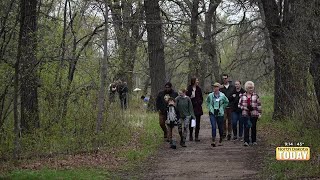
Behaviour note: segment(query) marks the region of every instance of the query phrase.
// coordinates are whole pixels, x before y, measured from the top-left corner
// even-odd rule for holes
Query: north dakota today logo
[[[309,160],[310,158],[310,148],[308,147],[277,147],[276,150],[276,159],[279,160],[300,160],[298,161]]]

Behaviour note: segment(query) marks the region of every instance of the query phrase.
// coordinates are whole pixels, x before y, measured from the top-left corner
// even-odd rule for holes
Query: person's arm
[[[260,98],[261,97],[257,96],[257,108],[259,115],[260,117],[262,113],[262,108]]]
[[[175,107],[176,115],[177,120],[181,119],[180,118],[180,113],[177,107]]]
[[[161,102],[161,98],[160,93],[159,93],[156,99],[156,107],[157,111],[160,111]]]
[[[175,98],[176,104],[176,108],[179,109],[179,97],[177,97]]]
[[[210,94],[209,94],[206,99],[206,104],[209,111],[210,114],[210,110],[211,100]]]
[[[240,95],[239,102],[238,103],[238,107],[242,110],[243,110],[242,97],[242,95]]]
[[[194,120],[195,118],[196,120],[194,113],[194,111],[192,103],[190,98],[188,98],[188,102],[189,112]]]
[[[233,90],[229,98],[231,104],[234,102],[236,94],[236,90]]]
[[[248,110],[248,108],[244,106],[244,104],[243,95],[241,95],[239,100],[238,107],[242,110]]]
[[[191,89],[189,85],[187,89],[186,95],[191,98],[192,92],[192,87]]]
[[[225,98],[223,98],[224,102],[223,103],[224,109],[228,106],[229,102],[228,98],[224,95],[223,97]]]
[[[201,88],[199,88],[200,100],[200,105],[204,104],[203,103],[203,96]]]

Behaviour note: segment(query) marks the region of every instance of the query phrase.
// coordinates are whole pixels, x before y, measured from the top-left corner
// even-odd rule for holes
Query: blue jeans
[[[216,125],[218,125],[219,133],[221,139],[223,136],[223,127],[224,117],[222,116],[217,116],[217,117],[212,114],[210,114],[210,120],[212,128],[212,139],[215,139],[216,135]]]
[[[237,126],[239,120],[239,137],[242,137],[244,129],[244,124],[241,112],[232,112],[232,124],[234,137],[237,137]]]

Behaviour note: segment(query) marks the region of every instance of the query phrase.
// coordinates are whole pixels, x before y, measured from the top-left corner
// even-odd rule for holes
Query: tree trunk
[[[199,0],[194,0],[192,6],[191,12],[190,31],[190,41],[189,58],[190,58],[189,65],[189,79],[190,79],[194,76],[199,77],[200,73],[199,72],[200,68],[200,64],[198,55],[197,44],[198,25],[198,18],[199,12],[198,14],[199,4]]]
[[[160,15],[160,11],[159,0],[145,0],[144,2],[146,18],[146,22],[148,46],[148,54],[150,71],[151,83],[151,94],[150,103],[154,105],[154,101],[157,96],[157,93],[163,88],[165,81],[165,68],[164,49],[163,40],[161,19]]]
[[[107,72],[108,52],[108,27],[109,29],[108,22],[108,5],[107,0],[105,2],[105,13],[104,17],[105,21],[104,40],[104,56],[101,63],[101,70],[100,84],[100,88],[98,98],[98,114],[97,119],[96,132],[99,133],[101,129],[103,118],[104,117],[103,113],[105,110],[105,94],[107,76]]]
[[[319,106],[320,104],[320,72],[319,74],[320,70],[320,53],[314,52],[313,55],[312,61],[310,65],[310,72],[313,77],[314,86],[317,99]]]
[[[116,73],[115,78],[123,81],[127,81],[129,91],[132,90],[134,85],[133,81],[134,67],[136,56],[138,44],[143,35],[139,33],[141,25],[141,21],[143,14],[143,9],[140,3],[138,4],[135,14],[133,11],[132,3],[126,0],[122,1],[116,0],[110,7],[112,12],[113,25],[115,29],[115,32],[118,46],[119,58],[120,64],[119,62],[119,67]]]
[[[19,158],[20,150],[20,145],[19,141],[20,137],[20,125],[18,107],[19,87],[19,58],[18,58],[16,63],[15,66],[14,84],[14,122],[14,132],[15,136],[14,143],[13,158],[16,162]]]
[[[36,34],[37,30],[37,0],[20,0],[20,11],[21,15],[20,20],[20,29],[19,40],[18,53],[20,78],[21,85],[20,89],[21,105],[21,123],[22,129],[28,132],[32,132],[33,128],[39,128],[40,126],[39,114],[38,105],[38,80],[37,65],[38,63],[36,58],[37,38]]]
[[[211,30],[216,31],[216,16],[215,12],[217,8],[221,1],[222,0],[210,0],[209,8],[208,9],[205,15],[205,19],[204,36],[203,46],[203,50],[209,58],[213,68],[209,68],[213,71],[210,72],[213,73],[216,82],[220,81],[220,69],[217,57],[217,52],[216,54],[217,49],[216,45],[215,36]]]
[[[292,18],[293,10],[291,2],[285,0],[283,8],[279,10],[276,1],[272,0],[262,0],[260,7],[262,7],[265,14],[266,27],[267,27],[270,34],[270,39],[272,44],[272,48],[274,56],[275,68],[275,85],[274,108],[273,119],[282,119],[294,115],[295,110],[299,109],[298,104],[304,101],[305,94],[302,93],[304,92],[303,80],[306,76],[305,70],[307,62],[300,59],[300,54],[294,53],[296,47],[292,46],[292,44],[297,44],[299,36],[298,31],[293,31],[292,28],[294,28],[297,22]],[[283,19],[279,15],[279,11],[283,12]]]

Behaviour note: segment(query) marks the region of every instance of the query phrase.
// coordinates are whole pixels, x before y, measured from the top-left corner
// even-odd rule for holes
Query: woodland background
[[[266,120],[266,124],[289,123],[298,133],[294,138],[312,137],[313,148],[316,152],[320,144],[315,142],[319,137],[320,120],[319,112],[320,90],[320,44],[319,40],[320,16],[320,2],[316,0],[166,0],[111,0],[1,0],[0,5],[0,99],[0,161],[7,162],[39,157],[95,151],[112,147],[118,147],[130,141],[133,134],[145,121],[135,113],[140,107],[140,95],[147,95],[154,97],[163,87],[165,82],[171,81],[176,89],[187,86],[191,76],[198,76],[205,92],[211,91],[211,84],[216,81],[221,81],[221,74],[228,73],[232,80],[254,81],[258,92],[270,102],[266,108],[270,110]],[[120,79],[128,83],[130,99],[128,112],[122,112],[117,104],[111,105],[108,100],[109,84]],[[142,92],[136,93],[131,90],[141,88]],[[150,117],[156,118],[153,113]]]

